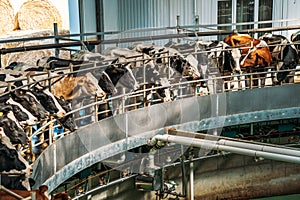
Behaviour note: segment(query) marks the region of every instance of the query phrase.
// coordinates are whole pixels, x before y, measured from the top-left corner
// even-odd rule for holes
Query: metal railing
[[[256,86],[250,85],[243,87],[241,85],[236,88],[226,88],[227,83],[239,83],[245,81],[255,80],[255,79],[259,80],[261,78],[251,78],[255,75],[269,74],[268,72],[262,72],[258,73],[251,73],[243,74],[241,79],[241,75],[233,75],[239,79],[235,80],[227,80],[232,78],[232,76],[225,76],[199,80],[181,82],[179,83],[171,84],[170,87],[176,87],[180,89],[176,100],[193,96],[200,96],[223,92],[232,92],[234,91],[250,89],[266,87],[271,87],[274,85]],[[154,103],[164,103],[162,102],[149,102],[146,104],[142,101],[138,101],[137,98],[145,99],[145,93],[161,88],[163,88],[163,86],[159,87],[155,87],[147,89],[144,89],[130,93],[126,93],[111,97],[99,101],[96,97],[94,103],[89,104],[73,110],[65,115],[70,115],[92,107],[97,107],[102,104],[108,105],[106,110],[98,112],[96,108],[93,114],[81,116],[75,119],[76,122],[80,122],[87,118],[92,118],[94,119],[82,126],[86,126],[99,120],[97,115],[110,112],[120,114],[128,111],[137,109],[145,107]],[[35,148],[43,144],[43,143],[47,143],[46,147],[50,145],[58,139],[70,133],[69,131],[59,133],[55,133],[55,128],[62,126],[57,123],[54,125],[57,120],[53,118],[43,125],[40,126],[40,128],[33,132],[30,136],[31,143],[34,137],[39,137],[45,133],[45,132],[49,132],[49,140],[44,140],[34,144],[32,142],[30,153]],[[190,86],[191,84],[195,85],[195,90],[191,93],[184,93],[183,89]],[[209,91],[205,88],[200,87],[202,81],[206,81],[209,83],[208,88],[215,88]],[[115,101],[121,102],[118,108],[113,108],[109,107],[109,103]],[[132,103],[126,103],[125,99],[129,100],[131,99],[136,100]],[[218,84],[222,83],[221,84],[220,91],[216,89]],[[300,70],[296,69],[290,71],[298,72]],[[207,90],[202,93],[201,89]],[[286,84],[295,84],[293,83],[283,83]],[[25,152],[26,148],[22,151]]]
[[[177,90],[178,94],[175,100],[195,96],[208,95],[223,92],[228,92],[273,86],[272,80],[278,71],[274,70],[275,67],[269,67],[270,71],[235,74],[225,75],[220,73],[216,75],[208,75],[208,78],[199,79],[199,80],[188,81],[183,76],[181,82],[171,83],[169,87],[170,90]],[[158,103],[162,103],[164,102],[160,99],[146,101],[147,94],[154,93],[159,89],[165,88],[167,86],[163,86],[147,88],[145,86],[147,83],[145,79],[145,69],[142,77],[138,77],[141,89],[128,93],[123,90],[120,94],[109,97],[103,100],[96,97],[92,97],[92,103],[73,110],[66,115],[76,114],[79,116],[74,120],[81,126],[85,126],[91,123],[98,121],[98,115],[103,114],[108,118],[110,112],[114,114],[120,114],[132,110],[141,108]],[[51,92],[51,80],[57,78],[77,73],[83,73],[109,66],[101,64],[101,62],[94,61],[92,62],[86,62],[78,66],[72,66],[51,70],[52,71],[43,72],[6,82],[6,84],[0,86],[0,89],[8,91],[0,95],[3,95],[20,88],[26,88],[38,83],[32,80],[37,76],[47,75],[47,78],[41,79],[37,82],[46,82]],[[30,142],[30,155],[34,157],[33,149],[44,144],[45,148],[50,145],[56,140],[70,133],[70,131],[65,131],[58,134],[54,131],[61,126],[53,116],[46,123],[37,125],[35,130],[31,129],[34,127],[28,127]],[[146,59],[144,55],[142,54],[136,56],[128,57],[128,59],[136,58],[130,63],[140,63],[145,68],[144,64],[150,61],[155,61],[155,58]],[[300,81],[300,74],[298,69],[280,71],[280,72],[289,71],[289,77],[294,79],[293,83],[282,83],[285,84],[292,84]],[[40,137],[46,132],[49,132],[49,139],[43,139],[39,142],[33,142],[33,138]],[[26,85],[16,88],[12,88],[13,82],[16,81],[27,81]],[[91,114],[82,114],[85,109],[88,109],[92,107],[95,111]],[[161,58],[164,58],[170,62],[170,54],[166,51],[158,54],[167,53]],[[103,104],[108,108],[99,112],[98,113],[97,107]],[[63,75],[55,74],[54,76],[52,72],[62,71],[61,70],[65,71]],[[89,118],[93,119],[83,125],[79,123]],[[193,54],[196,55],[202,53],[207,53],[210,51],[199,51],[199,52]],[[163,67],[170,68],[170,63],[165,63]],[[118,102],[118,107],[112,107],[113,102]],[[29,150],[27,149],[22,149],[23,154]],[[172,82],[172,77],[168,76],[168,80]],[[202,87],[203,83],[207,83],[207,87]],[[74,71],[74,67],[79,67],[79,70]],[[258,84],[254,85],[254,81],[258,81]],[[266,84],[260,84],[265,80]],[[35,158],[30,161],[34,162]]]

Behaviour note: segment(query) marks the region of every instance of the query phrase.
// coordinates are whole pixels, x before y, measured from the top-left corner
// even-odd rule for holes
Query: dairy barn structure
[[[0,0],[2,27],[0,31],[1,80],[0,111],[0,199],[94,199],[170,199],[300,199],[300,106],[299,97],[300,85],[299,58],[300,0],[294,0],[69,0]]]

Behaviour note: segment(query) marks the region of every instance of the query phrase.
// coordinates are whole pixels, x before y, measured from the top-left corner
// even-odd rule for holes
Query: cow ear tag
[[[3,116],[3,112],[0,112],[0,117]]]

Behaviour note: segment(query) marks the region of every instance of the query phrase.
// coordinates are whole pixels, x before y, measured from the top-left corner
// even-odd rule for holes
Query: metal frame
[[[214,128],[232,124],[247,123],[277,119],[299,118],[300,114],[299,103],[297,98],[300,85],[296,84],[287,86],[264,88],[257,90],[248,90],[229,93],[225,93],[215,94],[221,98],[224,94],[227,102],[227,115],[218,117],[212,117],[210,96],[193,97],[179,100],[171,103],[165,103],[152,106],[125,113],[114,117],[103,120],[80,129],[72,134],[62,138],[46,149],[34,164],[32,177],[36,180],[36,185],[44,184],[48,185],[50,192],[70,177],[82,170],[92,165],[112,156],[147,143],[147,139],[156,135],[165,133],[165,128],[173,128],[193,132],[209,128]],[[76,147],[80,149],[83,144],[85,150],[75,157],[73,161],[65,158],[56,158],[58,163],[53,166],[54,162],[48,163],[46,161],[53,157],[53,153],[58,152],[60,156],[67,155],[61,152],[68,149]],[[152,112],[161,115],[162,109],[165,110],[166,120],[164,124],[160,124],[161,119],[154,120],[152,125],[135,124],[139,121],[146,121],[147,117],[144,113]],[[250,104],[247,102],[233,105],[241,100],[250,98],[253,101],[258,101],[262,104],[258,107],[246,107]],[[93,141],[104,141],[97,147],[85,142],[82,138],[93,138]],[[200,109],[200,113],[195,113],[194,103],[208,109]],[[277,97],[278,102],[266,102],[266,93],[271,99]],[[186,120],[178,118],[179,112],[181,116],[187,116]],[[66,160],[69,163],[59,163]],[[184,106],[184,111],[179,107]],[[48,176],[45,172],[51,172]],[[281,92],[282,96],[278,97]],[[66,139],[69,142],[65,143]],[[102,143],[105,141],[109,143]]]

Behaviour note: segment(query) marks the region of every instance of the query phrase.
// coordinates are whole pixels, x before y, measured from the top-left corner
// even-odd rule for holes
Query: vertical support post
[[[177,15],[176,18],[176,24],[177,32],[179,35],[180,31],[179,29],[180,27],[180,15]]]
[[[54,128],[53,127],[54,125],[52,121],[49,125],[49,146],[53,143],[54,137]],[[50,121],[53,120],[53,116],[50,116]]]
[[[128,114],[126,111],[125,118],[125,127],[126,141],[128,138]],[[127,142],[126,143],[127,145]]]
[[[186,173],[184,159],[185,161],[184,156],[183,145],[181,145],[181,162],[182,178],[182,193],[185,198],[187,194],[186,181]]]
[[[194,164],[191,160],[190,165],[190,200],[194,200]]]
[[[195,31],[199,31],[199,15],[196,15],[195,18],[195,23],[196,27],[195,25]]]
[[[177,31],[177,35],[178,34],[180,33],[180,15],[177,15],[176,18],[176,22],[177,26],[176,24]],[[177,42],[180,43],[180,39],[178,37]]]
[[[126,88],[123,88],[122,97],[122,113],[125,113],[125,108],[126,104],[125,106],[125,100]]]
[[[171,67],[171,54],[169,50],[168,51],[168,58],[167,56],[168,62],[167,61],[168,67],[168,77],[167,77],[170,82],[171,76],[171,69],[170,71]]]
[[[253,72],[251,68],[250,70],[250,76],[249,81],[250,83],[249,86],[251,90],[253,87],[253,76],[252,72]]]
[[[214,74],[213,79],[213,94],[216,94],[217,92],[217,80]]]
[[[94,108],[95,106],[94,110],[95,108],[95,117],[94,115],[95,119],[95,122],[98,122],[98,108],[99,104],[95,104]],[[95,96],[95,102],[98,102],[98,98],[99,97]]]
[[[52,144],[54,145],[53,148],[54,146],[53,151],[53,166],[54,164],[53,168],[54,172],[53,174],[55,174],[57,170],[57,159],[56,148],[56,144]]]
[[[31,192],[31,200],[36,200],[36,192],[34,191],[35,192]]]
[[[54,25],[54,32],[55,40],[55,44],[59,44],[58,33],[58,28],[57,23],[52,24]],[[57,48],[55,48],[55,57],[59,57],[59,49]]]
[[[147,89],[146,84],[146,72],[145,65],[145,61],[144,52],[143,54],[143,95],[144,103],[143,107],[146,107],[147,105],[146,98],[147,100],[147,92],[145,90]]]
[[[50,79],[51,75],[51,71],[49,70],[47,70],[48,81],[47,79],[49,91],[51,92],[51,77]]]

